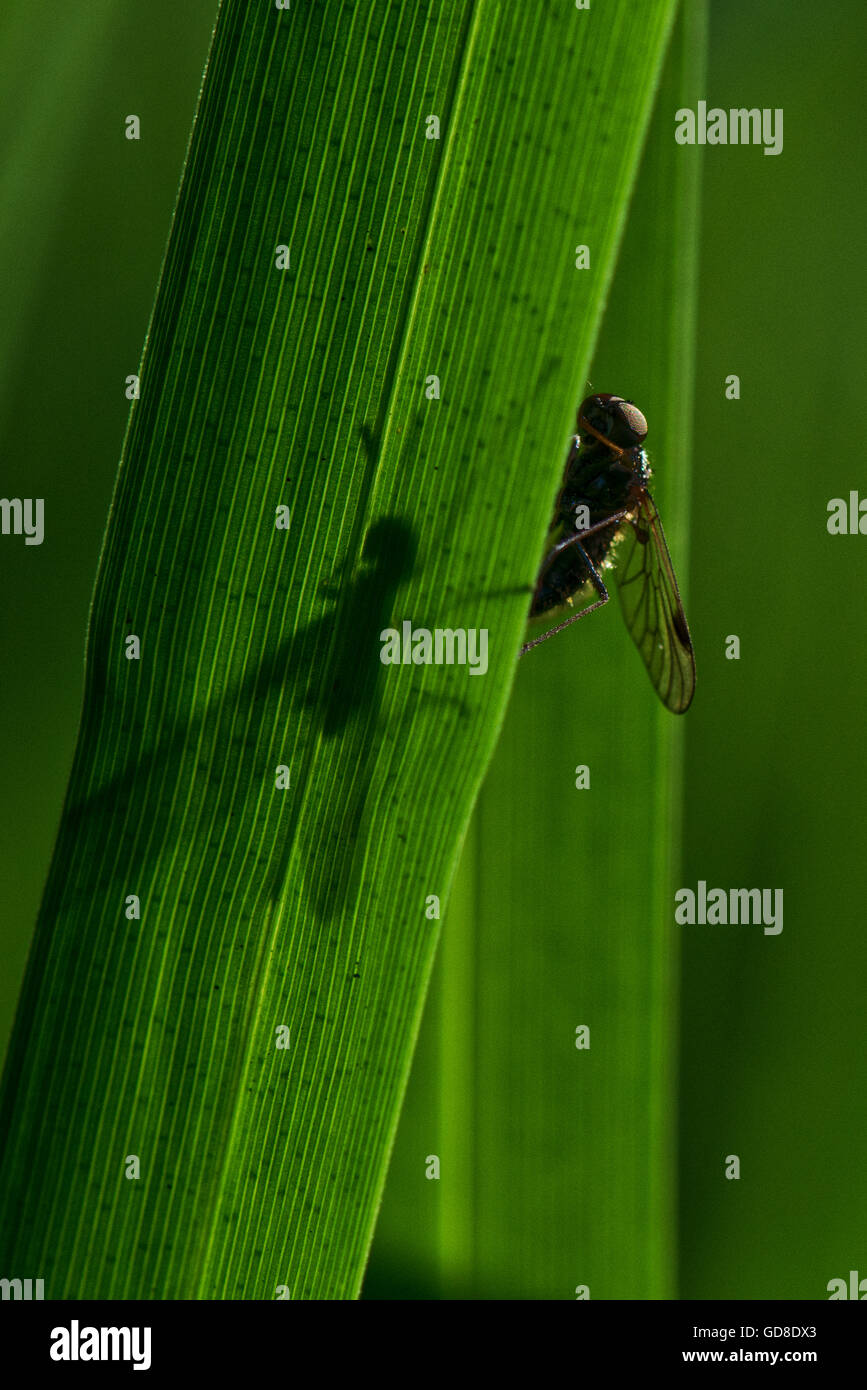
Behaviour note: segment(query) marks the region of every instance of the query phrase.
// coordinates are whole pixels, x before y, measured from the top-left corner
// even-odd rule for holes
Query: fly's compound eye
[[[631,402],[616,396],[601,393],[585,400],[579,409],[578,428],[580,434],[583,425],[588,426],[604,439],[621,449],[633,448],[643,443],[647,433],[647,424],[643,413]]]
[[[647,434],[647,422],[642,412],[631,402],[618,398],[613,398],[606,404],[612,421],[608,436],[615,443],[623,447],[632,447],[642,444]]]

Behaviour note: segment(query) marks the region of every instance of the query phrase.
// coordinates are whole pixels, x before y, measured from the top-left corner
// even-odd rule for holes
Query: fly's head
[[[617,450],[627,450],[640,449],[647,435],[647,422],[641,411],[631,402],[620,397],[604,393],[599,393],[584,400],[578,411],[578,434],[588,433]]]

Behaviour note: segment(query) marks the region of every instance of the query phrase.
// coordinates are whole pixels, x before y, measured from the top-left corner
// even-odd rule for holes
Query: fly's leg
[[[569,536],[557,543],[548,554],[542,568],[543,574],[557,556],[570,547],[576,546],[587,568],[589,578],[600,596],[595,602],[557,624],[540,636],[522,646],[518,655],[522,655],[578,620],[585,617],[608,602],[610,597],[601,575],[587,553],[581,542],[594,533],[617,524],[630,514],[629,509],[625,509],[586,529]]]

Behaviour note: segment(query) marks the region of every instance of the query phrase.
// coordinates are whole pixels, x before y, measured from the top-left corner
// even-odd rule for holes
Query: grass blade
[[[675,1095],[678,957],[671,905],[679,837],[681,724],[656,701],[612,600],[610,606],[527,656],[522,663],[500,741],[474,813],[444,930],[444,940],[389,1179],[366,1291],[372,1297],[571,1298],[585,1285],[592,1299],[676,1297]],[[694,96],[704,54],[705,6],[687,4],[674,32],[591,376],[593,388],[633,397],[647,413],[655,493],[682,585],[685,581],[698,215],[698,151],[674,144],[673,111]],[[441,1157],[441,1180],[425,1182],[421,1159],[431,1153]],[[575,789],[577,765],[590,767],[590,789]],[[578,1025],[590,1027],[590,1050],[575,1049]]]

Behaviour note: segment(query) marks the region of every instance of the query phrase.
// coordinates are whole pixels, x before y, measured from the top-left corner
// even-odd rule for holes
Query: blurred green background
[[[683,727],[684,799],[680,884],[785,889],[785,930],[770,938],[754,927],[690,927],[681,932],[678,1295],[687,1298],[824,1298],[828,1279],[867,1269],[864,1089],[860,1031],[867,952],[860,918],[867,885],[860,842],[866,757],[859,713],[867,671],[855,618],[865,538],[828,536],[827,501],[863,486],[850,435],[863,412],[865,271],[860,251],[865,195],[857,177],[866,132],[861,73],[864,6],[839,0],[830,24],[808,0],[713,0],[706,99],[710,105],[785,108],[785,148],[775,159],[754,148],[709,148],[704,162],[688,614],[698,654],[700,687]],[[60,9],[50,23],[23,0],[8,0],[0,17],[0,261],[4,307],[0,337],[0,495],[46,498],[46,540],[40,548],[0,537],[0,754],[3,771],[0,805],[0,1033],[5,1047],[71,761],[79,711],[87,608],[128,410],[123,384],[139,360],[214,15],[214,0],[153,1],[144,14],[131,0],[91,4],[86,15]],[[429,1297],[432,1253],[410,1207],[397,1268],[387,1245],[377,1245],[368,1283],[371,1296]],[[533,919],[508,926],[551,953],[545,923],[561,916],[566,865],[541,864]],[[624,641],[611,613],[595,616],[587,642]],[[603,848],[614,837],[641,837],[644,827],[626,822],[592,829]],[[124,116],[141,116],[142,141],[124,139]],[[723,1177],[727,1154],[740,1155],[741,1181]],[[741,400],[725,400],[725,378],[740,376]],[[741,638],[740,661],[724,657],[729,634]],[[638,351],[654,353],[654,323],[648,322]],[[617,343],[609,322],[603,339],[609,364]],[[514,1297],[515,1270],[502,1283]]]

